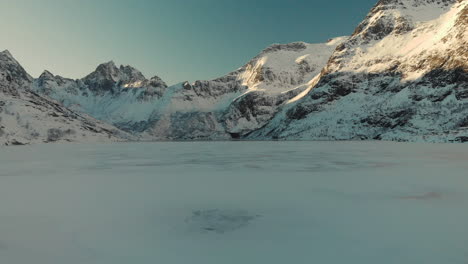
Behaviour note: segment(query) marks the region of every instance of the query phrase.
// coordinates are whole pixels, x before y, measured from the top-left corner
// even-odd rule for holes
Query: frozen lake
[[[92,145],[66,144],[0,148],[0,264],[147,264],[242,264],[251,263],[286,264],[334,263],[365,264],[468,264],[468,145],[444,145],[371,142],[201,142],[197,143],[136,143]]]

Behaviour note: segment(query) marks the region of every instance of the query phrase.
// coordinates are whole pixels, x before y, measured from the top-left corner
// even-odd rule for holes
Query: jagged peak
[[[169,86],[158,76],[153,76],[150,80],[151,85],[157,87],[161,87],[166,88]]]
[[[0,60],[4,62],[16,64],[20,66],[19,62],[17,61],[9,51],[10,50],[5,50],[1,52],[0,53]]]
[[[5,51],[0,52],[0,71],[6,73],[9,77],[7,78],[16,79],[20,82],[24,81],[28,82],[32,81],[33,78],[29,75],[21,65],[12,55],[8,50],[3,50]]]
[[[161,81],[163,80],[158,76],[153,76],[153,78],[152,76],[150,80]]]
[[[122,81],[139,80],[141,81],[146,80],[145,76],[137,69],[129,65],[120,65],[118,68],[114,61],[108,61],[110,62],[103,63],[97,66],[96,70],[84,78],[85,79],[92,78],[98,76],[105,79],[110,79],[114,81]]]
[[[1,52],[0,51],[0,55],[2,55],[8,57],[13,58],[13,57],[9,50],[5,50]]]
[[[120,70],[124,70],[133,71],[140,72],[139,70],[130,65],[120,65]]]
[[[434,13],[432,18],[437,18],[441,11],[443,13],[444,9],[454,4],[459,0],[379,0],[375,6],[371,10],[368,17],[380,12],[380,11],[391,10],[402,10],[400,11],[408,10],[414,10],[408,13],[404,11],[405,15],[410,15],[415,12],[417,13],[422,11],[423,12]],[[420,9],[425,7],[430,9],[430,11],[426,10]]]
[[[49,78],[53,78],[56,76],[50,72],[51,71],[46,70],[45,69],[39,77],[41,79]]]
[[[102,63],[98,66],[111,67],[116,67],[116,65],[114,61],[112,60],[109,61],[104,63]]]
[[[146,80],[145,76],[140,71],[133,67],[129,65],[121,65],[119,69],[121,73],[122,73],[125,75],[124,77],[129,80],[138,80],[143,81],[141,80]]]
[[[352,35],[352,38],[361,37],[366,41],[379,40],[390,34],[403,34],[412,30],[417,24],[433,20],[438,18],[445,13],[449,11],[452,6],[457,3],[458,0],[380,0],[371,10],[367,16],[358,26]]]
[[[376,5],[376,6],[393,5],[398,5],[404,7],[412,6],[414,7],[431,4],[442,5],[442,6],[447,5],[453,4],[457,2],[457,0],[379,0],[379,1]]]
[[[111,59],[111,61],[104,63],[101,64],[97,66],[96,71],[114,71],[118,69],[115,63]]]
[[[97,67],[95,71],[85,77],[81,80],[93,90],[111,90],[117,87],[130,88],[141,88],[149,85],[155,87],[161,87],[165,88],[167,87],[166,83],[156,76],[149,80],[137,69],[129,65],[120,65],[118,68],[113,61],[109,61],[109,62],[101,64]]]
[[[91,73],[82,79],[85,79],[83,80],[96,79],[96,78],[101,79],[113,80],[116,78],[116,74],[118,71],[118,69],[113,61],[108,61],[110,62],[103,63],[98,65],[94,72]]]

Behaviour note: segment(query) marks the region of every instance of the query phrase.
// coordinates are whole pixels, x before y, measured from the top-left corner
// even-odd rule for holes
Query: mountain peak
[[[5,51],[0,52],[0,61],[3,61],[3,63],[13,64],[20,65],[19,63],[8,50],[3,50]]]
[[[456,0],[380,0],[377,4],[377,6],[382,5],[399,5],[403,6],[408,5],[416,7],[418,6],[431,4],[444,5],[448,5],[453,4],[458,1]]]
[[[55,75],[50,72],[51,71],[46,70],[45,69],[39,77],[39,79],[46,79],[44,78],[50,79],[55,77]]]
[[[142,81],[146,80],[145,76],[138,70],[135,68],[131,66],[127,65],[125,66],[121,65],[119,69],[119,70],[123,76],[122,76],[124,80],[122,81]]]
[[[109,61],[104,63],[99,64],[106,67],[116,67],[116,65],[114,61],[112,60]]]
[[[1,52],[0,51],[0,55],[8,57],[13,58],[12,54],[8,51],[10,50],[5,50]]]
[[[444,8],[448,7],[454,4],[460,0],[379,0],[378,2],[371,11],[371,14],[376,13],[380,11],[391,10],[405,10],[409,11],[404,15],[410,15],[411,17],[414,12],[418,13],[422,11],[428,13],[427,15],[433,13],[437,16],[444,12]],[[422,10],[418,8],[428,8],[431,10]],[[439,12],[433,12],[440,8]]]
[[[134,67],[127,65],[125,66],[121,64],[119,68],[113,61],[108,61],[110,62],[103,63],[99,65],[94,72],[90,74],[96,77],[98,76],[104,79],[112,80],[116,82],[121,81],[125,82],[128,81],[142,81],[146,79],[142,73]]]
[[[24,69],[19,62],[15,60],[11,53],[7,50],[0,52],[0,92],[6,92],[12,94],[18,94],[18,89],[26,86],[32,82],[32,78]]]
[[[380,40],[391,34],[396,35],[404,34],[414,29],[417,24],[424,22],[431,21],[438,18],[449,10],[452,6],[456,4],[458,0],[380,0],[372,9],[367,16],[358,26],[352,36],[352,38],[360,38],[366,43],[367,43],[373,40]]]
[[[92,90],[101,91],[111,91],[115,84],[118,80],[118,74],[119,70],[118,69],[113,61],[108,61],[110,62],[103,63],[97,66],[96,70],[88,75],[82,79],[84,83],[88,85]]]
[[[104,63],[100,64],[96,67],[95,71],[90,74],[91,75],[98,77],[98,76],[105,79],[114,79],[116,76],[119,70],[118,69],[113,61],[111,61]]]
[[[154,87],[159,87],[166,88],[168,87],[166,83],[159,77],[157,76],[155,76],[150,79],[150,84]]]
[[[114,61],[108,61],[110,62],[103,63],[97,66],[96,71],[101,72],[116,72],[118,69],[115,64]]]
[[[97,67],[95,71],[82,79],[85,84],[86,84],[94,90],[99,91],[113,91],[115,88],[122,87],[129,88],[127,87],[137,88],[142,87],[148,81],[142,73],[138,70],[131,66],[127,65],[125,66],[121,64],[118,68],[113,61],[109,61],[109,62],[101,64]]]

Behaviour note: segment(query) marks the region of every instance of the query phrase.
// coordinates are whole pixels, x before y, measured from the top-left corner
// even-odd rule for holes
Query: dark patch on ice
[[[262,169],[262,166],[261,166],[257,164],[245,164],[244,166],[245,168],[254,169]]]
[[[386,162],[372,161],[358,160],[354,161],[336,160],[331,160],[324,162],[319,159],[317,159],[321,161],[319,162],[310,161],[312,162],[301,168],[295,169],[295,171],[303,172],[320,171],[332,171],[355,170],[370,169],[381,168],[388,168],[393,167],[399,165],[396,163]]]
[[[225,210],[213,209],[211,210],[199,210],[193,211],[191,216],[187,218],[185,222],[188,224],[190,229],[195,231],[216,233],[220,234],[237,230],[246,226],[261,215],[252,214],[246,211],[242,210]]]
[[[429,192],[420,195],[416,195],[404,196],[400,197],[400,199],[411,200],[425,200],[440,199],[442,198],[442,194],[437,192]]]

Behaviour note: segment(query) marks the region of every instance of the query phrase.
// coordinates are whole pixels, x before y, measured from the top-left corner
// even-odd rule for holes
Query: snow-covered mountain
[[[85,113],[146,140],[206,140],[239,138],[252,139],[296,139],[301,140],[330,139],[334,140],[371,139],[444,142],[449,141],[468,141],[468,0],[380,0],[350,37],[339,37],[322,44],[293,43],[272,45],[242,67],[222,77],[213,80],[180,83],[169,87],[157,76],[147,80],[141,72],[129,66],[117,66],[112,62],[99,65],[95,71],[82,79],[74,80],[56,76],[47,71],[34,80],[22,70],[6,65],[1,66],[12,73],[0,87],[4,92],[15,96],[19,87],[28,87],[32,91],[55,100],[73,111]],[[26,88],[27,93],[35,95]]]
[[[381,0],[373,9],[348,40],[338,46],[320,75],[311,85],[311,91],[302,99],[283,108],[268,125],[250,135],[251,138],[309,139],[375,139],[413,141],[468,141],[468,0]]]
[[[337,38],[323,44],[308,44],[303,42],[271,45],[241,68],[222,77],[209,81],[197,81],[192,84],[186,83],[168,88],[169,93],[163,97],[164,107],[158,109],[152,117],[150,126],[144,132],[152,137],[168,139],[219,139],[240,138],[268,123],[281,106],[297,97],[307,89],[309,81],[319,73],[333,51],[346,38]]]
[[[33,79],[21,66],[8,51],[0,52],[0,145],[14,145],[45,142],[96,142],[121,141],[134,138],[112,126],[85,115],[71,111],[54,101],[43,97],[30,90]]]
[[[113,62],[99,65],[95,72],[80,80],[73,80],[53,75],[46,71],[34,82],[33,90],[55,99],[71,109],[83,112],[130,132],[141,133],[147,139],[228,139],[232,137],[240,137],[265,125],[274,115],[281,106],[307,90],[309,81],[317,75],[325,65],[336,46],[342,43],[346,38],[342,37],[330,40],[323,44],[309,44],[301,42],[282,45],[278,44],[270,46],[240,69],[214,80],[191,83],[187,82],[168,87],[158,76],[148,80],[137,70],[129,66],[116,67]]]
[[[153,105],[155,101],[162,96],[167,86],[159,77],[154,77],[149,80],[145,78],[141,72],[129,66],[121,66],[118,68],[112,61],[104,64],[99,65],[95,71],[82,79],[78,80],[67,79],[60,76],[56,76],[46,71],[37,79],[33,82],[32,90],[52,98],[58,101],[68,108],[84,113],[86,113],[98,119],[130,131],[140,131],[139,124],[147,122],[153,111]]]

